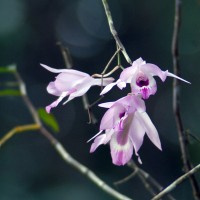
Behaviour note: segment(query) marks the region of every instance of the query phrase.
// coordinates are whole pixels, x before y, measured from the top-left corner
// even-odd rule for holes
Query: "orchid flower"
[[[91,153],[95,151],[101,144],[107,144],[109,141],[110,147],[112,160],[113,164],[118,165],[125,165],[131,158],[134,150],[139,162],[142,163],[140,158],[138,152],[143,142],[143,137],[144,139],[145,131],[149,138],[156,147],[161,150],[161,145],[158,133],[155,127],[146,112],[145,113],[146,109],[144,101],[138,96],[133,95],[129,95],[114,102],[109,102],[98,105],[101,107],[109,108],[102,118],[100,126],[100,132],[92,138],[89,141],[95,138],[94,142],[91,146],[90,151]],[[104,130],[105,134],[101,134]]]
[[[70,69],[55,69],[42,64],[40,65],[49,71],[54,73],[58,73],[58,76],[57,76],[55,81],[49,83],[47,87],[47,91],[51,94],[59,97],[58,99],[46,107],[46,111],[49,113],[51,109],[55,107],[61,102],[64,97],[69,96],[68,100],[64,103],[64,104],[75,98],[83,95],[89,90],[91,86],[97,85],[100,86],[104,86],[110,83],[115,79],[111,78],[104,78],[102,82],[102,79],[96,79],[90,76],[89,74],[81,72],[76,70]]]
[[[141,95],[143,99],[148,99],[150,95],[154,95],[157,91],[157,87],[156,82],[153,76],[158,76],[163,82],[165,81],[167,76],[173,77],[178,79],[187,83],[189,83],[189,82],[167,71],[163,71],[157,66],[153,64],[147,63],[141,58],[140,58],[133,62],[132,66],[125,68],[122,72],[119,79],[116,82],[108,84],[102,91],[101,94],[102,95],[106,93],[111,90],[113,86],[117,85],[122,90],[125,86],[126,88],[126,83],[130,83],[131,87],[132,93],[136,95],[140,94]]]

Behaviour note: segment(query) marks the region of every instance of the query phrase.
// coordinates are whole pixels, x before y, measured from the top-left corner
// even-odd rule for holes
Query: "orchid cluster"
[[[88,141],[94,140],[91,146],[90,151],[92,154],[100,145],[109,143],[111,154],[113,164],[120,166],[121,165],[125,165],[131,158],[134,152],[137,157],[139,162],[142,163],[138,153],[138,152],[143,142],[145,132],[151,141],[158,149],[162,150],[161,144],[157,130],[146,112],[145,102],[143,101],[156,93],[157,89],[156,81],[153,76],[157,76],[164,82],[167,76],[179,79],[189,84],[189,82],[167,71],[163,71],[157,66],[153,64],[147,63],[141,58],[139,58],[132,63],[132,66],[125,68],[121,73],[119,78],[115,83],[113,78],[109,78],[97,79],[85,73],[76,70],[68,69],[54,69],[42,64],[42,66],[51,72],[59,74],[54,82],[50,82],[47,88],[48,93],[59,97],[58,99],[46,107],[46,111],[49,113],[51,109],[57,106],[65,97],[69,96],[67,100],[64,104],[77,97],[84,95],[89,90],[91,86],[105,86],[100,95],[106,94],[108,92],[116,85],[121,89],[125,88],[128,83],[131,87],[131,91],[127,96],[123,97],[116,101],[99,104],[100,107],[103,107],[108,109],[101,120],[99,132]]]

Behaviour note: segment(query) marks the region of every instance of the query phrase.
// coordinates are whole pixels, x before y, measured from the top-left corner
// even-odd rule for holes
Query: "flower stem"
[[[107,0],[102,0],[103,5],[104,7],[108,22],[111,33],[113,36],[117,44],[121,50],[126,60],[129,64],[132,64],[132,62],[125,49],[123,45],[118,36],[116,29],[115,29],[111,13],[108,5]]]

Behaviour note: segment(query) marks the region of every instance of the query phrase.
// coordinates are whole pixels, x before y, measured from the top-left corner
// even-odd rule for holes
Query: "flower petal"
[[[157,76],[164,82],[167,76],[166,72],[162,71],[159,67],[153,64],[147,63],[148,64],[141,65],[140,68],[142,70],[146,71],[146,72],[151,74],[153,76]]]
[[[91,144],[90,153],[93,153],[98,147],[99,146],[102,144],[104,144],[104,145],[108,143],[110,141],[111,137],[114,132],[114,130],[112,129],[106,132],[106,133],[99,136],[95,138],[95,139],[92,145]]]
[[[144,128],[147,135],[154,145],[161,150],[162,150],[160,141],[159,136],[157,130],[150,119],[146,112],[141,113],[139,112],[135,112],[135,116],[139,121],[140,123]]]
[[[101,92],[100,95],[103,95],[110,91],[117,83],[118,82],[113,82],[115,83],[111,83],[109,84],[105,87],[104,88]]]
[[[103,86],[105,86],[113,82],[114,80],[115,79],[111,77],[107,77],[109,78],[97,79],[95,77],[94,81],[94,85]]]
[[[126,83],[130,83],[133,75],[134,75],[137,69],[137,67],[130,66],[132,67],[128,67],[123,70],[120,75],[120,79],[121,81]]]
[[[116,104],[113,106],[109,109],[108,109],[102,118],[100,126],[100,130],[112,129],[119,123],[120,119],[120,114],[125,112],[125,108],[122,105],[114,103]]]
[[[60,73],[64,72],[70,74],[72,74],[80,76],[90,76],[88,74],[77,70],[69,69],[58,69],[52,68],[46,65],[42,64],[40,64],[40,65],[49,71],[55,73]]]
[[[75,92],[71,93],[67,101],[63,103],[63,105],[67,103],[73,99],[75,98],[83,95],[89,90],[93,83],[93,78],[89,77],[85,77],[85,78],[81,80],[78,83],[77,81],[77,85],[74,85],[74,86],[76,90]]]
[[[112,160],[113,164],[120,166],[120,165],[124,165],[131,159],[133,152],[133,145],[130,139],[126,139],[128,140],[124,143],[122,144],[121,145],[118,141],[119,138],[121,133],[115,133],[117,134],[113,134],[110,141],[110,147]]]
[[[46,109],[47,113],[50,113],[51,108],[53,108],[57,106],[62,100],[62,99],[68,95],[70,93],[66,92],[63,92],[57,100],[50,104],[51,105],[46,106]]]
[[[167,71],[166,70],[166,75],[171,77],[176,78],[189,84],[192,84],[190,82],[186,81],[186,80],[179,77],[174,74]]]
[[[108,102],[104,103],[98,104],[99,107],[108,108],[109,108],[115,104],[115,102]]]
[[[151,74],[146,72],[139,72],[139,73],[134,75],[131,81],[131,85],[132,93],[136,95],[141,94],[143,99],[148,99],[150,95],[154,95],[156,93],[157,89],[156,81],[155,80]],[[139,82],[140,78],[142,81],[142,79],[147,81],[147,83],[143,85],[141,84],[140,86]]]
[[[143,124],[141,124],[139,120],[135,117],[133,117],[133,119],[130,125],[129,132],[129,136],[133,144],[135,151],[135,153],[138,157],[138,152],[143,142],[144,137],[145,133],[145,128],[144,130]]]
[[[51,94],[56,96],[60,96],[62,93],[62,91],[58,90],[55,85],[55,82],[50,82],[47,87],[47,92]]]

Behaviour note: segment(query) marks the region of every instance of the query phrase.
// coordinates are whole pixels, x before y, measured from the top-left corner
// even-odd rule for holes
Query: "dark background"
[[[92,74],[101,72],[115,51],[115,42],[110,34],[101,0],[43,0],[39,1],[33,0],[0,0],[0,66],[5,66],[16,63],[19,72],[25,81],[29,95],[36,108],[44,107],[54,101],[56,97],[49,95],[46,91],[47,84],[54,79],[55,75],[42,68],[38,63],[43,63],[55,68],[64,68],[63,59],[56,42],[60,41],[71,52],[74,68]],[[64,163],[46,139],[38,132],[33,131],[16,135],[0,148],[0,200],[39,200],[92,199],[99,200],[112,198],[105,194],[84,177],[79,174],[73,169]],[[133,0],[108,0],[118,34],[132,60],[141,57],[148,62],[156,64],[162,69],[172,71],[171,42],[173,29],[174,9],[174,1],[168,0],[137,1]],[[157,78],[158,92],[147,101],[147,111],[158,131],[162,142],[163,151],[161,153],[146,137],[143,145],[139,153],[143,162],[141,167],[157,179],[165,187],[183,173],[177,134],[172,108],[172,78],[168,78],[164,84]],[[121,179],[132,172],[126,167],[117,167],[112,164],[108,146],[102,146],[93,154],[89,154],[90,144],[85,142],[98,132],[99,121],[95,126],[87,124],[88,119],[87,112],[83,109],[81,98],[77,98],[65,106],[60,105],[52,111],[60,124],[60,132],[55,135],[75,158],[90,168],[104,180],[111,184],[115,181]],[[191,82],[191,86],[181,82],[181,111],[185,129],[200,138],[200,130],[199,125],[200,113],[199,104],[200,100],[199,85],[200,68],[199,64],[200,50],[200,0],[183,0],[182,23],[180,37],[180,60],[182,77]],[[1,137],[15,126],[33,122],[32,119],[21,97],[0,97],[0,133]],[[135,177],[128,182],[118,187],[119,191],[135,199],[150,199],[150,195],[144,188],[139,179]],[[185,200],[192,199],[189,181],[186,181],[171,193],[178,199]],[[191,138],[190,149],[193,163],[198,164],[200,160],[200,144]],[[128,89],[121,92],[118,88],[114,88],[101,102],[116,100],[126,94]],[[95,87],[90,90],[88,94],[91,103],[99,97],[100,88]],[[96,106],[93,110],[97,118],[101,120],[104,110]],[[0,74],[0,82],[12,80],[13,77]],[[122,63],[125,68],[129,65],[122,58]],[[118,79],[119,71],[112,76]],[[115,61],[111,67],[115,67]]]

